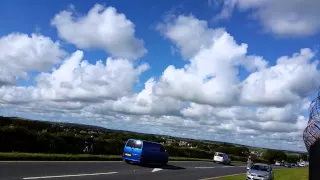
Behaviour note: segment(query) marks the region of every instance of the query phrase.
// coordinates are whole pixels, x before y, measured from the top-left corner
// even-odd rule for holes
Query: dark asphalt
[[[127,164],[123,162],[0,162],[0,180],[12,180],[33,179],[67,180],[92,180],[113,179],[117,180],[120,179],[158,180],[163,179],[167,180],[172,179],[195,180],[220,176],[233,174],[244,173],[246,172],[246,168],[245,164],[239,164],[227,166],[210,162],[169,162],[167,166],[162,167],[154,166],[144,167],[132,164]]]

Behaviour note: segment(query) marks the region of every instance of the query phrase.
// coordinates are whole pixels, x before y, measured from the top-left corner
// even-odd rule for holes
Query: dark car
[[[284,163],[284,167],[292,168],[291,167],[293,166],[289,163]]]

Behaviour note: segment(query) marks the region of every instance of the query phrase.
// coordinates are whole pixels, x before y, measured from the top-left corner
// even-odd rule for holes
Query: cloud
[[[186,100],[199,103],[214,105],[228,105],[233,104],[239,92],[238,79],[237,75],[238,71],[235,66],[237,60],[241,61],[245,56],[247,49],[247,45],[245,44],[237,45],[232,36],[231,36],[222,29],[215,30],[209,29],[203,21],[199,20],[192,16],[179,16],[177,19],[162,26],[167,27],[167,32],[175,32],[173,33],[164,33],[180,50],[183,56],[187,52],[193,52],[187,55],[190,56],[189,62],[183,69],[177,69],[171,65],[165,69],[158,83],[155,88],[156,93],[163,96],[170,96],[182,100]],[[197,42],[193,45],[190,45],[190,42]],[[193,27],[189,27],[191,23]],[[199,33],[196,32],[200,28]]]
[[[165,23],[158,24],[157,29],[166,37],[170,40],[173,41],[180,50],[184,58],[188,58],[192,57],[199,51],[202,46],[206,46],[210,45],[213,36],[218,35],[225,31],[222,29],[208,29],[207,21],[199,20],[192,16],[189,17],[185,16],[180,16],[176,17],[172,17]]]
[[[268,66],[268,62],[259,56],[247,55],[248,44],[238,44],[231,35],[222,29],[214,30],[207,27],[203,21],[199,20],[192,16],[179,16],[176,20],[161,25],[167,27],[167,32],[178,31],[174,33],[165,33],[164,36],[168,37],[181,51],[181,55],[190,49],[189,40],[200,39],[197,44],[193,49],[194,54],[190,57],[189,62],[182,68],[178,69],[171,65],[165,69],[159,81],[155,86],[155,93],[162,96],[170,96],[181,100],[216,106],[247,105],[276,106],[284,106],[309,96],[315,91],[320,84],[318,66],[318,61],[314,59],[315,53],[306,48],[302,49],[291,57],[285,56],[279,58],[276,65],[272,66]],[[241,83],[238,76],[239,72],[239,67],[245,67],[246,71],[253,72]],[[186,32],[194,32],[189,29],[202,29],[200,33],[196,33],[198,37]],[[190,28],[190,24],[196,24],[193,26],[199,26]]]
[[[53,69],[51,73],[47,73],[43,72],[37,75],[35,78],[36,85],[27,87],[20,86],[14,87],[4,87],[0,88],[0,97],[2,96],[0,102],[3,101],[7,103],[13,103],[39,101],[48,101],[50,106],[51,101],[57,101],[63,103],[71,101],[78,102],[92,103],[110,99],[116,100],[116,99],[132,93],[132,87],[135,82],[137,82],[140,74],[150,67],[146,64],[142,64],[136,67],[135,68],[131,61],[124,59],[117,59],[107,58],[106,62],[98,61],[94,64],[91,64],[87,61],[83,60],[83,51],[76,51],[69,57],[67,57],[57,69]]]
[[[118,13],[114,7],[105,7],[99,4],[95,4],[85,16],[77,16],[70,10],[65,10],[55,15],[55,16],[51,22],[51,24],[57,28],[60,37],[68,42],[73,44],[82,49],[102,49],[109,53],[113,56],[119,58],[136,59],[141,57],[147,53],[147,51],[144,47],[143,41],[135,37],[135,25],[129,20],[128,20],[124,14]]]
[[[142,64],[135,68],[131,61],[124,59],[117,59],[107,58],[106,62],[98,61],[94,64],[90,64],[87,60],[83,60],[83,51],[77,51],[64,61],[58,69],[54,69],[51,73],[41,73],[36,78],[37,85],[40,98],[47,100],[55,100],[64,101],[68,100],[81,101],[98,101],[106,99],[115,99],[131,93],[133,84],[137,81],[140,74],[150,67],[146,64]]]
[[[183,102],[170,97],[159,97],[153,93],[153,88],[156,81],[152,78],[145,82],[145,88],[141,92],[134,94],[130,96],[124,96],[115,101],[107,101],[101,104],[94,105],[94,109],[98,112],[103,113],[108,113],[112,112],[128,114],[139,115],[152,115],[156,116],[167,115],[173,115],[180,116],[180,109],[184,106]]]
[[[319,85],[318,61],[315,52],[307,48],[303,48],[298,52],[291,55],[279,57],[275,65],[261,56],[247,54],[249,45],[237,42],[232,35],[221,28],[212,29],[207,26],[207,22],[192,16],[175,16],[159,24],[158,29],[161,33],[184,58],[185,65],[181,68],[169,65],[159,77],[151,77],[144,84],[144,89],[138,91],[133,88],[139,80],[141,75],[150,68],[148,64],[131,61],[143,55],[133,54],[131,40],[119,41],[126,44],[120,52],[131,56],[116,55],[107,48],[117,39],[101,38],[93,39],[89,34],[102,35],[89,28],[78,28],[84,24],[95,22],[102,23],[115,17],[126,20],[125,16],[117,14],[115,10],[97,5],[89,11],[88,15],[71,19],[72,12],[68,11],[59,12],[52,22],[64,24],[56,25],[61,36],[59,28],[75,28],[82,29],[78,32],[67,35],[64,39],[77,45],[79,36],[71,38],[69,35],[81,35],[81,31],[85,32],[79,42],[87,42],[85,49],[94,47],[106,49],[112,55],[103,59],[84,59],[84,52],[80,50],[66,54],[60,47],[58,42],[52,42],[50,38],[38,35],[11,34],[0,39],[0,49],[4,54],[0,55],[0,67],[5,67],[8,80],[0,86],[0,114],[48,120],[84,123],[118,129],[129,130],[211,140],[231,142],[255,146],[301,150],[305,150],[302,140],[302,131],[307,122],[306,115],[310,99]],[[28,72],[40,71],[32,76],[32,85],[16,85],[15,80],[20,77],[27,78]],[[130,22],[126,27],[132,33],[129,37],[134,38],[134,24]],[[240,77],[239,73],[240,67],[248,75]],[[107,23],[103,26],[118,26]],[[92,21],[96,16],[100,21]],[[63,17],[68,17],[66,22]],[[92,42],[99,40],[97,44]]]
[[[54,42],[48,37],[43,36],[39,34],[31,34],[31,36],[21,33],[11,33],[11,34],[4,36],[0,38],[0,65],[0,86],[5,85],[15,85],[17,78],[21,78],[28,79],[28,72],[37,71],[39,72],[48,70],[54,65],[60,63],[61,59],[66,53],[65,51],[60,48],[59,42]]]
[[[319,61],[317,60],[312,61],[315,55],[310,49],[301,49],[299,53],[295,53],[292,57],[284,56],[277,59],[277,64],[266,69],[252,73],[242,82],[242,88],[241,99],[244,103],[266,105],[278,106],[282,106],[309,96],[315,91],[320,84],[320,79],[318,78],[320,74],[318,70],[319,65]]]
[[[306,36],[315,34],[319,31],[320,27],[320,20],[317,18],[320,14],[317,8],[320,4],[319,0],[306,0],[302,1],[298,0],[284,0],[280,1],[276,0],[223,0],[225,1],[217,0],[209,0],[211,5],[217,6],[222,5],[222,9],[220,13],[214,19],[225,19],[230,17],[233,11],[236,7],[240,12],[247,11],[252,12],[252,17],[259,20],[266,31],[282,36]]]

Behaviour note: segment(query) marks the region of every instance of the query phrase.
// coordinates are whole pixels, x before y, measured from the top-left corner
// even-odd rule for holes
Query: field
[[[308,180],[308,168],[293,168],[291,169],[287,168],[289,169],[284,169],[274,170],[274,180]],[[218,180],[241,180],[245,179],[246,175],[244,173],[243,175],[239,175],[226,177],[218,178]]]

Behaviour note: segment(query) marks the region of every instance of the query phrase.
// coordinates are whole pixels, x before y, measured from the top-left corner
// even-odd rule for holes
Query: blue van
[[[122,157],[125,162],[130,163],[128,162],[133,162],[143,164],[155,163],[164,165],[168,163],[168,153],[165,149],[162,144],[153,142],[143,141],[144,140],[128,139],[126,143],[124,148]]]

